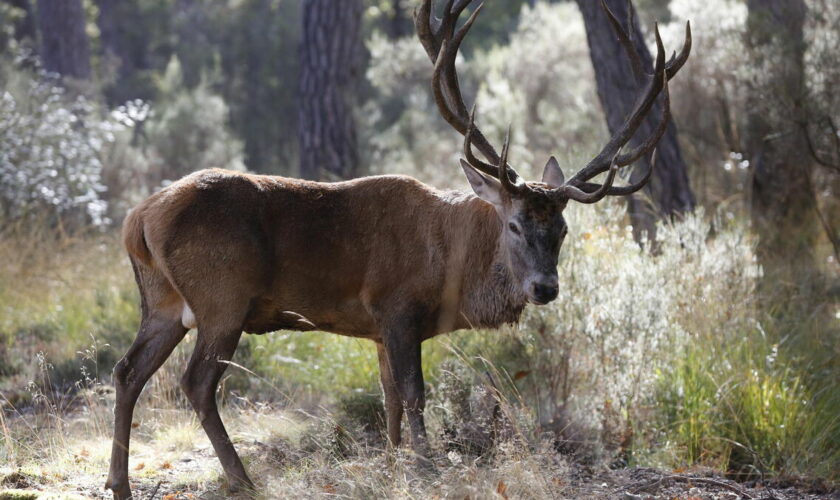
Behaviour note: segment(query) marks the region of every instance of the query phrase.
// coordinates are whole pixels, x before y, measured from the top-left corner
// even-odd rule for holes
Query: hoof
[[[256,488],[250,480],[241,481],[243,480],[238,480],[229,482],[228,487],[228,491],[231,493],[256,492]]]
[[[132,498],[131,491],[128,483],[122,483],[113,481],[109,478],[106,482],[105,487],[106,489],[110,489],[113,493],[114,500],[128,500]]]
[[[415,452],[413,455],[413,466],[418,473],[428,474],[433,473],[437,471],[436,464],[428,457],[432,456],[428,453],[428,450],[425,450],[425,453],[419,453]]]

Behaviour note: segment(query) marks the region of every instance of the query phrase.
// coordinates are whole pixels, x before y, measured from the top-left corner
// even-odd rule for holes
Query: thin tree
[[[391,0],[390,5],[391,10],[388,22],[387,32],[390,37],[396,39],[409,35],[411,32],[411,21],[406,12],[406,0]]]
[[[82,0],[39,0],[37,4],[37,16],[40,35],[40,55],[44,68],[48,71],[57,73],[65,77],[70,77],[78,79],[89,79],[91,69],[89,43],[85,30],[86,20]]]
[[[796,119],[804,114],[803,104],[806,93],[804,63],[805,44],[803,31],[807,9],[803,0],[748,0],[747,41],[754,69],[759,68],[749,93],[747,143],[753,176],[751,201],[754,226],[760,237],[758,252],[766,270],[788,270],[794,273],[815,267],[813,250],[819,231],[815,197],[811,181],[815,165],[808,153],[807,140],[801,127],[797,126]]]
[[[35,42],[37,35],[37,28],[33,6],[31,0],[5,0],[5,3],[21,10],[23,14],[20,18],[15,21],[14,26],[14,36],[16,40],[21,41],[28,40],[31,42]]]
[[[300,68],[298,84],[299,97],[298,114],[298,138],[301,176],[310,179],[335,178],[349,178],[358,175],[358,149],[353,107],[361,66],[361,25],[363,5],[361,0],[303,0],[303,7],[301,40],[299,46]]]
[[[609,18],[597,0],[576,0],[585,23],[591,59],[594,67],[598,93],[611,134],[619,127],[634,104],[635,96],[639,94],[640,80],[634,78],[635,68],[611,26]],[[657,159],[652,181],[646,189],[656,206],[653,210],[641,198],[633,197],[629,199],[630,214],[636,236],[641,231],[652,231],[656,218],[655,211],[665,218],[693,210],[696,202],[689,184],[686,165],[677,140],[677,130],[672,121],[657,147]],[[632,38],[638,54],[641,68],[650,71],[653,65],[652,57],[645,43],[631,3],[627,0],[603,0]],[[647,137],[656,126],[657,117],[661,114],[662,102],[657,102],[649,116],[638,130],[637,137]],[[647,170],[650,157],[639,161],[646,163],[633,171],[630,179],[635,180]]]

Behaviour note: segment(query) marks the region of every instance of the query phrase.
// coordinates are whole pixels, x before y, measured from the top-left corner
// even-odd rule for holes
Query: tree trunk
[[[23,11],[24,13],[23,17],[15,23],[14,30],[14,36],[16,40],[21,41],[28,40],[34,44],[37,36],[37,30],[34,11],[30,0],[6,0],[7,3]]]
[[[806,139],[795,121],[804,112],[802,107],[805,96],[804,63],[805,44],[803,35],[806,7],[803,0],[748,0],[747,40],[754,67],[763,69],[750,90],[748,105],[748,153],[753,173],[752,192],[753,224],[760,238],[758,252],[765,271],[779,280],[796,279],[817,272],[813,251],[819,231],[814,192],[811,183],[814,165],[808,154]]]
[[[358,150],[353,109],[360,73],[362,0],[303,0],[302,33],[299,48],[300,59],[298,125],[298,133],[301,176],[308,179],[335,178],[350,178],[358,174]]]
[[[208,38],[208,22],[206,10],[207,6],[204,2],[193,0],[176,0],[175,26],[178,42],[175,48],[181,67],[183,82],[186,87],[192,89],[198,86],[201,81],[203,69],[212,64],[213,50]]]
[[[70,77],[78,79],[87,79],[90,75],[90,63],[89,44],[85,30],[86,21],[82,0],[39,0],[37,6],[37,12],[40,36],[41,36],[40,55],[44,68],[48,71],[57,73],[65,77]]]
[[[623,47],[617,38],[606,14],[602,9],[598,0],[576,0],[584,19],[591,58],[594,67],[599,98],[611,133],[618,129],[635,104],[642,91],[642,86],[634,78],[631,63]],[[667,217],[693,210],[696,201],[690,187],[686,168],[677,139],[677,129],[671,121],[657,148],[657,163],[651,182],[645,189],[656,204],[656,209],[651,208],[641,197],[629,197],[630,214],[636,236],[642,231],[652,234],[657,215]],[[644,68],[652,69],[653,61],[633,12],[633,24],[628,31],[632,36]],[[640,126],[632,143],[636,144],[651,134],[661,117],[662,106],[661,97],[653,107],[648,117]],[[607,5],[624,26],[628,26],[632,7],[627,0],[606,0]],[[631,180],[638,180],[649,167],[646,157],[631,175]]]
[[[391,38],[396,39],[406,36],[411,32],[411,26],[409,18],[406,14],[406,0],[391,0],[391,6],[392,10],[387,29],[388,34]]]

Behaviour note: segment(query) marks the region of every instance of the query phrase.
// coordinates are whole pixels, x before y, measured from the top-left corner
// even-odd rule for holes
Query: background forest
[[[796,485],[802,494],[830,494],[840,476],[840,107],[840,3],[830,0],[635,0],[606,0],[618,17],[629,26],[648,66],[655,19],[669,48],[680,47],[688,19],[694,35],[691,58],[670,86],[673,120],[661,144],[653,181],[640,196],[567,209],[570,233],[560,255],[561,296],[549,306],[528,309],[521,324],[496,331],[465,331],[424,343],[429,431],[440,471],[434,478],[416,477],[404,461],[386,459],[377,359],[374,344],[317,332],[245,336],[218,394],[231,435],[266,497],[617,497],[644,468],[725,476],[750,488]],[[430,92],[432,65],[413,32],[414,0],[0,0],[0,499],[15,489],[103,497],[112,423],[111,369],[133,340],[139,320],[139,297],[118,234],[125,213],[148,194],[193,171],[213,167],[322,180],[404,173],[443,189],[468,189],[458,165],[462,138],[440,118]],[[537,179],[544,159],[555,154],[568,176],[587,163],[620,124],[639,91],[630,64],[596,1],[489,0],[463,47],[459,70],[467,103],[478,102],[481,129],[496,143],[513,123],[512,162],[527,179]],[[190,334],[145,390],[135,415],[130,471],[137,491],[180,499],[223,489],[221,469],[177,382],[191,350]],[[658,111],[638,134],[653,130]],[[642,159],[628,179],[646,172]]]

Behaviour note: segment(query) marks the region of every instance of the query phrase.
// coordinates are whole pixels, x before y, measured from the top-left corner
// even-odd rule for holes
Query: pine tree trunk
[[[349,178],[358,175],[358,149],[353,109],[361,67],[361,26],[362,0],[303,0],[303,25],[299,50],[300,58],[298,124],[298,135],[301,176],[308,179]]]
[[[594,67],[598,92],[610,132],[614,132],[620,126],[635,104],[642,91],[642,85],[636,82],[630,61],[617,38],[598,0],[576,0],[584,19],[591,58]],[[695,203],[694,195],[690,187],[686,168],[677,139],[677,130],[672,121],[657,147],[657,163],[652,180],[646,189],[656,205],[655,209],[638,197],[629,198],[630,215],[637,238],[640,231],[652,232],[657,216],[668,217],[693,210]],[[656,127],[662,112],[661,97],[638,130],[632,144],[649,136]],[[653,67],[652,57],[644,42],[642,33],[633,15],[634,22],[630,32],[645,68],[649,70]],[[607,5],[624,26],[628,26],[631,6],[627,0],[606,0]],[[647,158],[639,161],[630,179],[639,179],[648,168]]]
[[[23,11],[23,17],[16,22],[15,21],[14,34],[15,39],[19,41],[29,40],[33,44],[37,36],[37,30],[33,6],[30,0],[6,0],[7,3]]]
[[[303,0],[303,29],[300,47],[300,59],[298,123],[298,139],[300,146],[300,175],[307,179],[349,178],[358,175],[359,158],[353,109],[360,69],[362,5],[361,0]]]
[[[82,0],[39,0],[37,4],[37,14],[41,41],[40,46],[40,55],[44,68],[48,71],[57,73],[65,77],[70,77],[78,79],[87,79],[90,75],[90,61],[89,44],[85,30],[86,20]]]
[[[213,49],[208,39],[208,22],[206,10],[206,5],[202,2],[194,0],[176,0],[175,24],[178,42],[175,51],[180,62],[183,82],[186,87],[191,89],[197,87],[201,81],[203,69],[212,64]]]
[[[396,39],[406,36],[411,32],[410,28],[411,26],[409,18],[406,14],[406,0],[391,0],[391,4],[392,12],[389,20],[387,32],[391,38]]]
[[[750,89],[748,108],[748,137],[749,157],[753,171],[752,194],[753,224],[760,238],[758,252],[766,271],[783,273],[779,279],[816,272],[813,251],[819,231],[814,193],[811,184],[814,165],[807,153],[807,146],[803,133],[793,120],[803,112],[802,103],[805,96],[804,67],[805,44],[803,35],[806,7],[803,0],[748,0],[748,42],[754,67],[764,68],[755,86]]]

